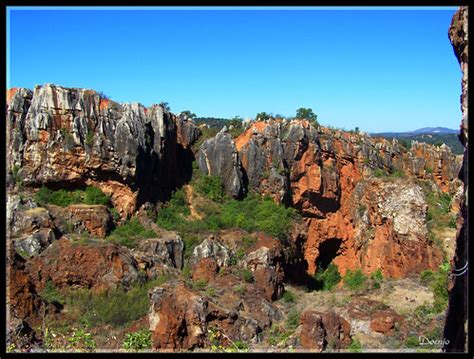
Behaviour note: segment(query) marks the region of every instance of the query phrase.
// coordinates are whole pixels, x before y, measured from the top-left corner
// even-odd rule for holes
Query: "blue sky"
[[[53,83],[68,87],[83,87],[102,91],[117,102],[140,102],[146,106],[167,100],[173,112],[189,110],[200,116],[253,118],[259,112],[293,115],[298,107],[312,107],[321,124],[350,129],[357,127],[368,132],[412,130],[428,126],[441,126],[458,129],[461,117],[459,99],[461,88],[461,72],[447,35],[449,25],[456,8],[416,9],[365,8],[351,9],[271,9],[155,9],[100,10],[37,8],[30,9],[10,7],[7,16],[7,87],[33,87],[38,84]]]

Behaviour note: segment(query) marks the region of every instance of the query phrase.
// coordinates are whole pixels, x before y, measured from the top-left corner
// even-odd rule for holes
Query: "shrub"
[[[45,284],[44,288],[41,292],[41,297],[50,303],[56,303],[61,304],[65,301],[63,296],[55,286],[51,280],[52,279],[48,279]]]
[[[380,288],[380,284],[383,280],[383,275],[381,270],[380,268],[378,269],[372,273],[370,277],[372,282],[372,288],[376,289]]]
[[[125,349],[132,350],[136,350],[151,349],[152,342],[151,337],[151,333],[148,329],[126,334],[122,346]]]
[[[249,283],[254,282],[254,277],[252,271],[248,269],[244,269],[242,272],[242,277],[244,280],[244,281]]]
[[[91,333],[86,332],[82,329],[78,329],[73,331],[72,335],[68,339],[69,345],[68,343],[67,349],[87,349],[92,350],[96,348],[96,344],[93,338]]]
[[[288,314],[287,318],[285,322],[285,328],[288,330],[295,330],[299,325],[300,318],[300,314],[294,307]]]
[[[181,237],[184,243],[184,258],[188,258],[192,255],[194,248],[202,242],[202,238],[196,235],[191,234],[187,233],[182,233]]]
[[[142,226],[137,218],[132,218],[120,226],[114,229],[111,233],[106,239],[108,240],[129,248],[134,248],[136,245],[136,240],[146,238],[151,238],[156,237],[156,233],[150,229],[146,229]]]
[[[233,287],[233,291],[241,295],[243,295],[246,291],[246,289],[244,285],[238,284]]]
[[[375,170],[374,168],[373,175],[378,178],[383,177],[387,176],[386,175],[385,171],[384,170],[380,168],[376,168]]]
[[[240,249],[237,250],[236,255],[236,259],[240,260],[241,259],[245,257],[245,252],[244,250],[240,248]]]
[[[101,205],[108,206],[109,204],[110,198],[108,195],[104,194],[100,188],[94,187],[87,187],[85,191],[84,199],[84,203],[90,205]]]
[[[194,187],[197,192],[212,200],[212,201],[220,203],[224,200],[225,196],[224,188],[221,177],[217,176],[199,176],[195,182]]]
[[[199,279],[201,280],[197,280],[194,284],[193,287],[197,289],[198,290],[202,290],[206,287],[207,283],[207,281],[203,279]]]
[[[159,211],[157,215],[157,225],[165,229],[171,230],[175,230],[181,227],[186,224],[185,216],[187,216],[191,213],[187,204],[186,196],[183,189],[179,189],[173,193],[171,197],[166,206]]]
[[[44,206],[48,204],[64,207],[66,207],[72,204],[82,204],[94,205],[98,204],[105,205],[109,205],[109,196],[105,195],[98,187],[87,187],[85,191],[80,190],[70,191],[62,189],[56,190],[52,190],[43,185],[37,192],[35,195],[35,200],[39,205]]]
[[[420,343],[419,340],[419,338],[415,336],[410,336],[405,339],[405,347],[408,348],[418,348]]]
[[[18,185],[21,185],[22,181],[20,175],[19,177],[19,173],[20,167],[16,165],[14,165],[11,170],[11,177],[14,183]]]
[[[85,141],[86,144],[90,146],[93,144],[94,134],[95,133],[91,130],[88,130]]]
[[[434,272],[430,270],[425,270],[420,273],[420,279],[423,285],[430,285],[434,279]]]
[[[344,284],[346,287],[352,290],[357,290],[362,289],[367,280],[367,276],[363,274],[362,270],[359,267],[358,269],[354,271],[348,270],[343,278]]]
[[[144,283],[137,283],[133,285],[127,290],[123,288],[112,289],[98,294],[95,294],[88,290],[79,290],[69,291],[65,297],[66,304],[77,309],[79,312],[83,313],[81,321],[93,326],[110,324],[115,327],[125,326],[147,314],[149,309],[149,303],[147,293],[149,289],[162,284],[170,278],[165,275],[159,277],[155,280]]]
[[[341,278],[337,265],[330,263],[326,270],[318,269],[314,279],[318,282],[320,287],[324,290],[330,290],[340,282]]]
[[[291,292],[289,291],[285,291],[282,296],[282,300],[286,303],[292,303],[296,301],[295,295]]]
[[[362,346],[359,340],[353,338],[349,346],[348,347],[348,351],[351,352],[362,352]]]

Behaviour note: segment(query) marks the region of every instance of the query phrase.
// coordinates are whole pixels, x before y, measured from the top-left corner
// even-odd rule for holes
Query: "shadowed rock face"
[[[459,172],[459,177],[464,183],[464,194],[460,204],[462,217],[458,223],[458,228],[456,240],[456,249],[454,257],[452,261],[455,268],[461,269],[467,264],[468,252],[468,203],[467,199],[468,187],[468,7],[460,7],[453,17],[451,24],[448,31],[448,35],[461,68],[462,74],[461,89],[461,105],[462,117],[459,137],[465,148],[461,170]],[[468,276],[468,272],[458,271],[450,284],[449,303],[445,325],[444,336],[448,342],[442,349],[449,352],[464,352],[466,349],[466,330],[468,298],[467,294]]]
[[[176,117],[157,104],[147,108],[139,104],[120,104],[102,97],[94,90],[68,88],[47,84],[31,91],[23,88],[9,90],[7,101],[7,139],[11,145],[8,152],[8,164],[10,169],[19,168],[18,175],[26,186],[53,185],[65,187],[91,184],[101,187],[104,192],[112,195],[112,201],[122,210],[131,213],[138,203],[166,198],[170,191],[190,178],[192,157],[189,148],[199,133],[191,120]]]

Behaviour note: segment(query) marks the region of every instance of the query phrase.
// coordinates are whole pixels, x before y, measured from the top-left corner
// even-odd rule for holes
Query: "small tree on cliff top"
[[[301,119],[305,119],[311,121],[315,127],[319,127],[319,123],[317,121],[317,116],[313,111],[311,108],[298,108],[296,112],[296,116],[294,117]]]

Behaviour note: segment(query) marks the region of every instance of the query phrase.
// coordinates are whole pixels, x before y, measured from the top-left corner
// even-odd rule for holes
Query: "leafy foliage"
[[[362,352],[362,346],[359,340],[353,338],[349,346],[348,347],[348,351],[351,352]]]
[[[57,303],[62,304],[64,301],[64,297],[54,285],[50,278],[46,282],[44,287],[40,294],[43,299],[50,303]]]
[[[282,300],[286,303],[294,303],[296,301],[296,297],[295,296],[291,291],[285,290],[285,291],[282,296]]]
[[[379,268],[371,274],[370,277],[372,284],[372,288],[376,289],[380,288],[380,284],[383,280],[383,276],[382,272],[380,268]]]
[[[125,349],[139,351],[137,350],[151,349],[152,342],[151,337],[151,332],[148,330],[141,330],[136,332],[126,334],[122,346]]]
[[[362,270],[359,268],[354,271],[350,270],[348,270],[343,278],[344,285],[348,288],[352,290],[358,290],[363,288],[367,280],[367,276],[363,274]]]
[[[301,119],[306,119],[315,122],[318,127],[317,118],[317,116],[313,111],[311,108],[300,108],[298,109],[297,109],[295,117]]]
[[[139,239],[156,237],[156,234],[153,230],[144,228],[141,224],[137,218],[132,218],[120,226],[114,229],[111,233],[106,239],[116,243],[120,245],[125,246],[129,248],[134,248],[136,245],[136,241]]]
[[[242,278],[243,278],[245,282],[251,283],[254,282],[254,277],[252,271],[248,269],[244,269],[242,272]]]
[[[82,313],[81,321],[90,326],[104,325],[107,324],[117,327],[128,325],[133,321],[143,317],[148,313],[149,305],[147,293],[149,289],[162,284],[170,278],[165,275],[151,281],[144,283],[137,283],[133,285],[127,290],[123,288],[113,289],[97,294],[85,289],[73,290],[65,293],[65,303],[70,307],[74,307]]]
[[[268,120],[273,117],[271,115],[266,113],[267,112],[260,112],[262,113],[258,113],[255,118],[257,122],[258,121],[263,121]]]
[[[37,192],[35,195],[35,200],[39,205],[44,206],[48,204],[57,205],[57,206],[66,207],[72,204],[104,205],[110,205],[110,197],[102,192],[98,187],[87,187],[85,191],[80,190],[68,191],[63,189],[53,190],[43,185]]]
[[[340,282],[341,278],[337,265],[330,263],[326,269],[327,270],[318,269],[318,270],[315,276],[315,280],[319,283],[323,290],[330,290]]]
[[[294,330],[299,326],[300,318],[300,313],[295,309],[297,308],[293,308],[288,314],[287,318],[285,322],[285,328],[288,330]]]
[[[213,201],[220,203],[226,198],[224,190],[224,186],[222,180],[219,176],[199,176],[195,182],[194,187],[197,192],[203,195]]]

